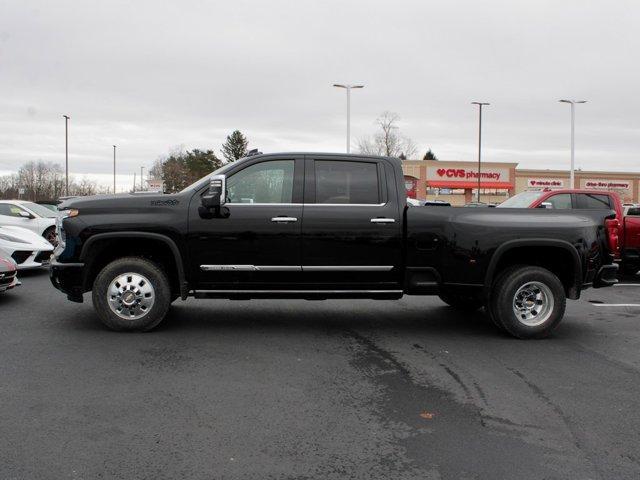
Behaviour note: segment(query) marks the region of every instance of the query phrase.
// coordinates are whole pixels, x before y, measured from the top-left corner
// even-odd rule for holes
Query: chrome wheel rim
[[[521,285],[515,293],[513,299],[513,311],[519,322],[527,326],[532,327],[541,325],[549,319],[554,309],[554,297],[549,287],[541,282],[534,281]]]
[[[110,283],[107,293],[109,305],[113,313],[122,318],[128,320],[137,320],[145,316],[151,309],[155,300],[155,291],[150,281],[142,275],[135,273],[125,273],[118,276]]]

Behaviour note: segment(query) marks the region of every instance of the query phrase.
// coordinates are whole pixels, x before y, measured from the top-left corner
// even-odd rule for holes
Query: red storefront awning
[[[427,186],[435,188],[462,189],[471,189],[479,187],[477,181],[452,182],[448,181],[427,181]],[[485,189],[513,189],[514,185],[509,182],[483,182],[479,185]]]

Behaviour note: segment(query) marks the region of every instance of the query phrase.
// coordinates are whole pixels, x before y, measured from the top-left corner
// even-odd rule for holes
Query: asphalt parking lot
[[[587,300],[612,304],[640,304],[640,285],[587,291],[582,301],[569,303],[566,319],[550,340],[518,341],[501,334],[480,314],[469,316],[452,311],[437,299],[408,297],[400,301],[177,301],[167,322],[150,334],[125,334],[106,331],[95,319],[88,295],[84,304],[71,303],[49,285],[46,271],[22,276],[23,286],[0,296],[0,479],[166,478],[249,479],[412,479],[416,478],[475,479],[627,479],[640,478],[640,306],[597,306]]]

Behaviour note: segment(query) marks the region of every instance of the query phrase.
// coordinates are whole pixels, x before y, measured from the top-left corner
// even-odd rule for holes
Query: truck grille
[[[17,264],[21,264],[25,262],[32,254],[34,252],[30,251],[15,251],[11,256],[13,259]]]

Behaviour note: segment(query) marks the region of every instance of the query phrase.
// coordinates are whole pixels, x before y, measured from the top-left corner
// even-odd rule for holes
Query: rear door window
[[[608,210],[612,209],[609,195],[599,194],[576,194],[577,200],[577,209],[604,209]]]
[[[381,204],[377,162],[371,162],[333,161],[315,160],[316,203],[325,204]]]

